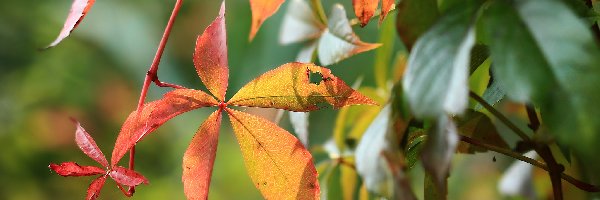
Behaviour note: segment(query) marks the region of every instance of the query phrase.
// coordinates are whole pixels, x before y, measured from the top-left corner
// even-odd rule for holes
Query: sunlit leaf
[[[445,195],[447,192],[446,184],[450,169],[452,159],[458,144],[458,136],[456,127],[453,121],[447,117],[443,116],[442,115],[428,133],[427,141],[422,152],[422,158],[421,160],[427,173],[431,175],[432,181],[437,191]]]
[[[104,167],[108,167],[108,162],[106,158],[93,139],[81,125],[81,124],[74,119],[71,120],[76,124],[77,128],[75,136],[75,140],[79,148],[87,155],[99,163]]]
[[[226,90],[227,90],[229,73],[227,53],[225,18],[225,3],[223,2],[220,9],[218,17],[205,29],[204,33],[197,38],[195,50],[193,57],[195,67],[200,78],[208,90],[220,101],[224,101]]]
[[[211,96],[199,90],[185,89],[178,89],[165,94],[162,99],[145,104],[140,111],[135,111],[131,113],[123,125],[116,141],[111,160],[111,165],[115,166],[128,150],[144,137],[148,134],[155,130],[171,118],[188,111],[202,107],[218,105],[218,102]]]
[[[395,0],[382,0],[381,12],[380,17],[379,23],[381,24],[387,15],[394,7]]]
[[[261,192],[266,199],[319,199],[319,184],[317,178],[317,173],[313,163],[312,156],[294,136],[267,120],[252,115],[226,108],[228,113],[235,133],[241,148],[247,170],[254,184]]]
[[[415,116],[422,118],[427,117],[435,118],[445,113],[454,114],[460,114],[465,110],[468,104],[468,80],[470,56],[471,49],[475,41],[474,29],[473,29],[475,13],[478,7],[471,2],[465,2],[463,6],[451,10],[443,17],[426,33],[418,40],[410,55],[408,62],[408,68],[403,80],[403,86],[412,109]]]
[[[325,27],[320,21],[313,13],[310,6],[305,0],[291,0],[289,4],[280,29],[279,40],[280,44],[288,44],[305,41],[316,38],[320,36],[321,32]]]
[[[138,173],[132,170],[130,170],[126,168],[118,166],[114,166],[108,175],[114,180],[118,183],[123,185],[130,186],[136,186],[142,183],[147,184],[148,184],[148,180],[145,177]]]
[[[250,5],[252,13],[252,23],[249,38],[250,42],[254,38],[260,27],[266,19],[273,15],[277,11],[281,5],[285,0],[250,0]]]
[[[355,14],[361,23],[361,26],[366,26],[374,14],[377,9],[379,1],[380,0],[352,0],[352,2],[354,9]]]
[[[501,195],[514,196],[520,195],[529,199],[534,199],[537,197],[535,193],[532,180],[533,167],[531,164],[521,161],[517,160],[505,171],[500,180],[498,185],[498,189]],[[538,155],[533,151],[525,154],[525,156],[535,159]]]
[[[221,123],[221,110],[217,110],[210,115],[197,131],[185,153],[183,159],[183,171],[182,180],[184,185],[184,189],[187,199],[207,199],[210,185],[212,172],[215,159],[218,141],[219,130]]]
[[[374,44],[362,42],[358,36],[354,33],[350,24],[346,16],[346,12],[343,6],[339,4],[335,4],[329,17],[328,29],[323,34],[319,40],[318,53],[319,60],[324,66],[334,64],[351,56],[356,54],[374,49],[380,46],[380,44]]]
[[[501,136],[500,136],[492,122],[485,114],[471,110],[467,110],[467,112],[457,120],[456,124],[458,128],[460,135],[464,135],[479,141],[485,141],[485,143],[506,149],[510,148]],[[457,152],[464,153],[486,152],[487,150],[470,145],[466,143],[460,143],[457,148]]]
[[[359,93],[348,86],[340,79],[331,74],[331,70],[310,64],[300,63],[295,63],[285,64],[258,77],[240,89],[231,99],[227,104],[238,106],[266,107],[305,112],[319,109],[320,104],[327,103],[337,108],[349,105],[363,104],[376,105],[376,103],[367,97]],[[311,82],[310,75],[315,76],[317,81]]]
[[[297,135],[299,140],[301,141],[304,146],[308,146],[309,138],[308,125],[309,127],[309,120],[308,122],[309,113],[303,112],[289,112],[290,121],[294,130],[295,134]]]
[[[105,173],[105,170],[94,166],[81,166],[74,162],[66,162],[58,164],[50,163],[49,168],[56,172],[58,174],[62,176],[85,176],[96,175]]]
[[[87,190],[86,199],[87,200],[94,200],[98,198],[100,194],[100,192],[106,181],[106,176],[100,176],[91,183]]]
[[[57,38],[48,46],[45,48],[50,48],[55,46],[61,42],[64,39],[69,36],[72,31],[76,28],[86,15],[87,13],[94,4],[96,0],[74,0],[71,6],[71,8],[62,29],[59,34]]]
[[[396,25],[397,31],[399,35],[407,49],[411,49],[416,40],[431,27],[438,17],[439,16],[439,12],[437,8],[437,0],[402,0],[397,7],[398,13],[396,21]]]

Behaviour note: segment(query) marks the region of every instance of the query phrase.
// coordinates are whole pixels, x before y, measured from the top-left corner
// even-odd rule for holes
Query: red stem
[[[151,83],[154,82],[159,86],[164,86],[178,88],[183,88],[177,85],[160,82],[157,75],[158,69],[159,64],[170,34],[171,30],[176,18],[182,4],[183,0],[176,0],[174,8],[168,22],[162,37],[150,68],[146,74],[141,93],[139,98],[138,105],[136,110],[140,111],[142,108],[146,99],[148,90]],[[135,147],[134,145],[130,150],[129,169],[134,170]],[[129,190],[130,195],[134,195],[135,187],[130,187]]]

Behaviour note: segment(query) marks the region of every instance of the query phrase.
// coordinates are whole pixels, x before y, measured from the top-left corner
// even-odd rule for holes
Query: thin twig
[[[519,160],[530,164],[546,171],[550,171],[547,165],[536,160],[522,155],[511,150],[484,143],[475,139],[465,136],[460,135],[460,140],[467,143],[502,154]],[[600,192],[600,186],[597,186],[586,183],[571,176],[561,172],[560,177],[564,180],[570,183],[576,187],[582,190],[589,192]]]
[[[470,97],[479,103],[487,110],[493,115],[497,118],[509,128],[525,141],[529,141],[531,140],[528,136],[513,123],[507,118],[492,106],[485,101],[485,100],[475,93],[471,91],[470,90],[469,95]]]

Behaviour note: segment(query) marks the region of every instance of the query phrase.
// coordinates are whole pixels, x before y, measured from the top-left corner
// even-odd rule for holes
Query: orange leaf
[[[381,23],[385,18],[387,15],[391,10],[392,9],[395,2],[394,0],[382,0],[382,5],[380,17],[379,21],[380,25]]]
[[[184,189],[187,199],[207,199],[210,185],[212,171],[215,158],[218,141],[219,130],[221,123],[221,110],[219,109],[210,115],[197,131],[183,157],[183,171],[182,180],[184,185]]]
[[[265,119],[249,114],[225,108],[229,115],[237,139],[240,145],[248,173],[256,187],[260,190],[265,199],[318,199],[320,191],[316,170],[313,163],[312,156],[296,138],[286,131],[275,124]]]
[[[352,0],[353,8],[354,6],[354,11],[356,15],[359,19],[361,23],[361,27],[363,27],[367,25],[369,21],[372,17],[377,9],[379,0]]]
[[[95,2],[95,0],[74,0],[71,6],[71,8],[66,20],[61,31],[56,39],[48,46],[45,48],[50,48],[55,46],[59,43],[64,39],[69,36],[72,31],[76,28],[86,15]]]
[[[170,119],[185,112],[202,107],[213,106],[218,105],[218,102],[211,96],[199,90],[187,89],[177,89],[164,95],[162,99],[145,104],[141,110],[132,112],[123,125],[118,137],[112,154],[111,165],[115,166],[128,150],[145,136],[153,131]]]
[[[347,105],[364,104],[376,105],[377,103],[365,96],[354,90],[340,79],[331,74],[329,69],[310,64],[294,62],[285,64],[258,77],[240,89],[232,98],[228,104],[237,106],[266,107],[305,112],[319,109],[319,104],[326,103],[330,104],[336,109]],[[317,81],[312,83],[310,81],[309,76],[317,76]]]
[[[254,38],[258,30],[264,21],[271,16],[278,10],[281,5],[285,0],[250,0],[250,4],[252,13],[252,24],[249,37],[250,42]]]
[[[225,5],[223,1],[220,9],[219,16],[205,29],[204,33],[197,38],[195,50],[193,57],[194,64],[199,77],[207,88],[218,100],[223,102],[228,85],[228,77],[229,73],[228,68],[228,64],[226,38],[226,31],[224,14],[225,10]]]

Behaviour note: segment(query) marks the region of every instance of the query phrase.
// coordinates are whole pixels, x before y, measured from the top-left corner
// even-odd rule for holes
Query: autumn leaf
[[[252,23],[249,38],[250,41],[252,41],[261,26],[265,20],[274,14],[285,0],[250,0],[250,4],[252,13]]]
[[[57,38],[48,46],[45,48],[50,48],[55,46],[63,40],[70,35],[70,34],[80,23],[86,15],[87,13],[94,4],[96,0],[74,0],[71,6],[71,8],[62,29],[59,34]]]
[[[355,14],[361,23],[361,27],[366,26],[374,15],[377,9],[380,0],[352,0],[352,2]],[[382,4],[379,23],[383,21],[389,12],[393,9],[394,5],[394,0],[382,0]]]

